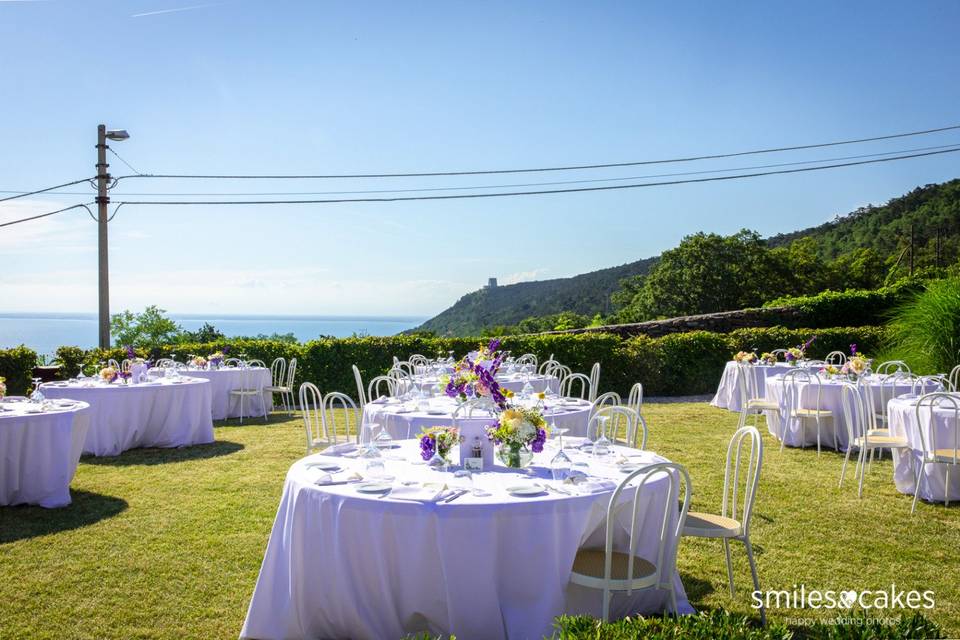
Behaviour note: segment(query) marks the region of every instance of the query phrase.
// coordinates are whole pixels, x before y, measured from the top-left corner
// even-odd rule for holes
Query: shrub
[[[907,362],[915,372],[924,373],[948,372],[960,363],[960,277],[930,282],[922,293],[897,309],[890,325],[889,354]]]
[[[815,328],[878,325],[886,321],[896,307],[911,299],[924,285],[917,279],[905,279],[893,285],[874,290],[824,291],[814,296],[782,297],[765,303],[763,307],[789,307],[800,311],[800,316],[792,322],[797,326]]]
[[[26,393],[31,384],[33,367],[37,364],[37,353],[22,345],[10,349],[0,350],[0,377],[6,378],[7,395],[21,395]]]

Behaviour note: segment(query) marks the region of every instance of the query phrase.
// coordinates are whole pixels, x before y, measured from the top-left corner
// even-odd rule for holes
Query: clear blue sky
[[[295,173],[386,172],[538,166],[639,160],[862,137],[960,123],[959,2],[652,3],[628,2],[204,2],[200,0],[0,1],[1,190],[25,190],[94,175],[96,124],[129,129],[132,138],[113,147],[140,172]],[[416,203],[265,207],[123,208],[111,226],[112,309],[157,304],[175,312],[433,315],[495,275],[503,282],[565,276],[655,255],[696,230],[730,233],[747,226],[766,235],[817,224],[869,202],[883,202],[918,185],[960,176],[960,154],[878,165],[743,181],[586,194]],[[82,211],[0,230],[0,310],[92,311],[96,309],[96,227]],[[888,151],[960,141],[957,132],[891,142],[717,162],[572,173],[383,181],[237,182],[127,180],[112,193],[329,191],[501,184],[632,176]],[[0,205],[0,221],[92,199],[92,195],[48,195]],[[110,159],[114,175],[130,173],[115,157]]]

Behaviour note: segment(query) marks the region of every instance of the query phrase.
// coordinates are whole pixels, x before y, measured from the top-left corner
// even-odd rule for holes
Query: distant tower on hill
[[[492,277],[488,279],[487,287],[485,288],[491,289],[496,288],[498,285],[497,278],[493,277]]]

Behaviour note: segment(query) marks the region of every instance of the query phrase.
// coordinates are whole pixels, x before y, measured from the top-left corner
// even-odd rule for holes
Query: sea
[[[390,336],[422,324],[428,318],[403,316],[312,316],[292,315],[286,316],[207,314],[167,314],[170,318],[187,330],[197,330],[205,323],[210,323],[227,336],[249,336],[292,333],[302,342],[323,336],[346,337],[353,335]],[[42,355],[52,356],[59,346],[67,345],[88,348],[96,346],[98,337],[97,314],[89,313],[0,313],[0,348],[7,348],[23,344]]]

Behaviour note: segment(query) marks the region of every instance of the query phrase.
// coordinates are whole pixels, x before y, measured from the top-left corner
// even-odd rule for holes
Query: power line
[[[117,180],[133,178],[182,179],[341,179],[419,177],[501,174],[564,171],[607,168],[687,162],[808,149],[854,144],[922,135],[960,129],[960,125],[952,125],[938,128],[872,137],[803,145],[782,147],[727,153],[665,159],[612,163],[511,169],[427,172],[365,174],[286,175],[202,175],[180,174],[139,174],[118,177]]]
[[[3,198],[0,198],[0,202],[3,202],[41,193],[45,193],[60,188],[87,182],[93,178],[86,178],[84,179],[78,180],[33,191],[23,192],[18,192],[18,195],[11,196]]]
[[[773,175],[788,174],[886,162],[950,153],[960,151],[960,146],[950,149],[875,159],[850,162],[746,174],[633,184],[547,190],[424,196],[404,196],[376,198],[328,199],[306,200],[260,200],[238,201],[120,201],[120,205],[263,205],[286,204],[320,204],[413,201],[467,199],[601,191],[618,190],[648,187],[733,180]]]
[[[131,170],[136,174],[140,175],[141,173],[122,157],[117,153],[110,147],[108,145],[107,150],[109,151]]]
[[[288,192],[133,192],[122,195],[127,196],[161,196],[165,197],[208,196],[281,196],[314,195],[349,195],[364,194],[457,191],[488,189],[513,188],[611,182],[694,175],[700,175],[814,164],[856,159],[880,157],[924,151],[953,148],[960,143],[923,147],[883,152],[789,162],[694,171],[642,175],[624,177],[542,182],[423,188],[332,191]],[[50,195],[86,195],[86,192],[54,192]],[[0,193],[23,193],[16,191],[0,191]]]
[[[87,208],[89,204],[94,204],[92,203],[85,204],[78,204],[54,211],[28,217],[2,223],[0,223],[0,228],[34,220],[51,216],[78,208]],[[86,210],[90,213],[89,209]]]

